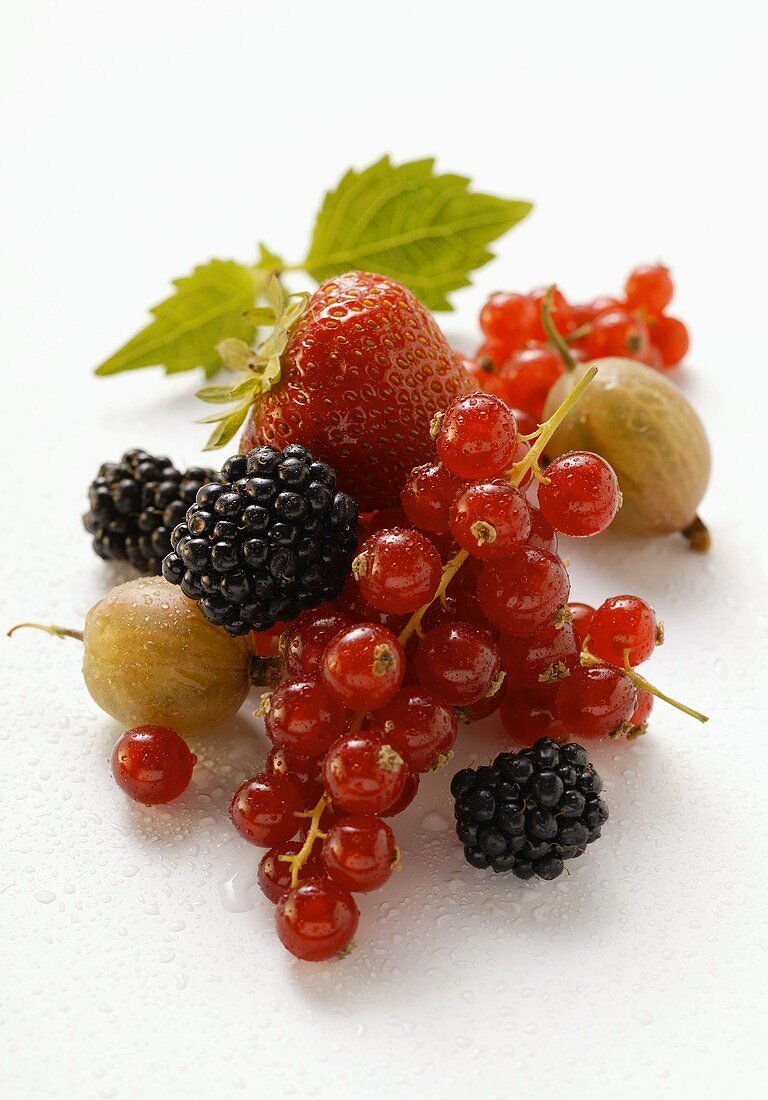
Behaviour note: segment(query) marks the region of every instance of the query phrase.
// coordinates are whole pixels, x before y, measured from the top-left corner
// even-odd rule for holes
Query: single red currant
[[[542,344],[523,349],[514,353],[509,359],[501,374],[507,385],[508,400],[515,406],[522,409],[538,423],[542,420],[545,402],[551,388],[564,372],[564,364],[559,354],[552,348]]]
[[[492,295],[481,309],[480,316],[480,326],[485,336],[490,340],[510,349],[532,338],[537,327],[538,315],[538,307],[533,298],[515,293],[498,292]]]
[[[393,528],[380,531],[366,539],[352,566],[353,574],[357,579],[364,598],[378,610],[393,614],[402,614],[414,611],[432,600],[440,581],[442,568],[440,557],[433,543],[420,532],[404,528]]]
[[[573,313],[572,308],[560,290],[555,286],[552,297],[551,315],[554,326],[561,335],[566,335],[573,326]],[[530,297],[535,305],[536,317],[536,322],[532,329],[531,340],[546,341],[547,337],[543,326],[542,315],[542,302],[550,287],[537,287],[531,293]]]
[[[572,306],[572,317],[575,327],[579,328],[584,325],[592,323],[599,316],[604,313],[618,309],[626,309],[626,302],[607,296],[601,296],[583,304]]]
[[[654,609],[645,601],[635,595],[622,595],[608,598],[595,612],[589,630],[589,650],[595,657],[619,668],[624,668],[624,651],[628,650],[629,663],[633,667],[642,663],[650,657],[663,634],[658,625]]]
[[[329,604],[322,604],[317,608],[304,611],[288,628],[283,636],[281,648],[285,660],[287,672],[296,677],[319,675],[322,656],[327,645],[335,635],[350,624],[350,620],[342,613]]]
[[[497,645],[488,632],[465,622],[448,620],[423,636],[416,651],[415,666],[420,685],[443,702],[453,706],[468,705],[486,696],[498,687],[500,660]]]
[[[646,355],[650,345],[650,334],[647,324],[641,319],[621,310],[614,310],[600,315],[594,321],[591,332],[585,337],[586,349],[591,359],[604,358],[614,356],[638,359]]]
[[[488,619],[504,632],[518,636],[530,635],[550,624],[555,623],[558,612],[567,601],[570,585],[567,572],[561,561],[552,554],[532,547],[524,547],[511,553],[504,562],[484,563],[478,580],[477,593],[479,604]]]
[[[310,758],[322,755],[347,726],[347,719],[343,708],[318,677],[306,677],[301,679],[283,681],[267,699],[271,701],[265,719],[265,732],[274,744],[285,748],[297,755]]]
[[[290,841],[270,849],[261,859],[258,871],[258,883],[265,896],[273,903],[277,903],[282,895],[292,887],[292,872],[291,863],[280,858],[281,856],[296,855],[301,849],[302,845],[296,841]],[[305,880],[324,876],[325,870],[318,848],[313,848],[300,872],[301,878]]]
[[[531,747],[540,737],[547,736],[560,740],[565,738],[567,734],[555,711],[556,685],[543,685],[538,687],[520,691],[508,690],[505,694],[500,707],[500,717],[503,727],[517,745]]]
[[[380,816],[386,818],[391,818],[396,816],[405,810],[414,800],[418,792],[420,783],[419,774],[409,770],[406,779],[403,789],[400,795],[396,800],[386,811],[382,811]]]
[[[637,695],[637,704],[635,710],[630,719],[632,730],[636,735],[644,733],[647,727],[647,723],[653,708],[654,698],[651,693],[643,690],[638,690]]]
[[[322,857],[326,872],[333,881],[352,892],[370,892],[382,887],[399,864],[399,852],[392,829],[377,816],[357,815],[344,818],[332,826],[328,832],[322,846]]]
[[[462,487],[462,481],[439,463],[417,466],[411,473],[400,495],[401,503],[410,522],[425,531],[440,533],[448,531],[450,506],[453,500]]]
[[[531,531],[526,542],[530,547],[546,551],[556,556],[558,551],[558,537],[557,533],[538,507],[529,504],[529,509],[531,520]]]
[[[182,737],[171,729],[152,725],[146,725],[129,730],[118,739],[111,754],[111,768],[113,776],[119,787],[133,800],[146,805],[164,804],[173,800],[183,793],[189,784],[194,766],[197,760]]]
[[[490,394],[476,393],[460,397],[454,400],[440,419],[436,418],[435,423],[437,428],[436,447],[439,459],[453,474],[466,479],[479,479],[492,477],[504,470],[510,463],[518,441],[516,422],[511,410],[504,402]]]
[[[299,820],[295,815],[304,809],[299,788],[284,776],[261,773],[244,782],[234,794],[230,807],[230,816],[235,826],[242,836],[254,844],[265,847],[278,845],[294,837],[299,827]]]
[[[579,648],[582,646],[585,638],[589,633],[595,610],[592,606],[585,603],[575,602],[570,602],[568,606],[572,616],[571,624],[575,632]]]
[[[626,673],[607,665],[576,668],[568,678],[560,682],[557,689],[556,706],[558,716],[568,731],[579,738],[598,739],[608,736],[615,736],[625,732],[637,705],[637,693],[634,685]]]
[[[655,319],[651,331],[651,337],[654,345],[661,357],[663,367],[670,368],[680,363],[688,352],[690,343],[688,331],[684,323],[673,316],[662,315]]]
[[[407,775],[407,768],[400,754],[379,735],[370,730],[345,735],[331,746],[324,762],[324,782],[328,796],[335,805],[350,813],[379,814],[387,810],[401,796]]]
[[[605,529],[613,519],[621,503],[621,497],[618,481],[612,467],[601,457],[591,452],[572,451],[558,457],[546,468],[547,481],[539,486],[538,499],[543,516],[559,531],[572,536],[583,537],[595,535]]]
[[[506,557],[511,550],[525,543],[531,532],[530,508],[523,494],[504,480],[471,483],[458,494],[451,508],[450,519],[450,530],[458,545],[481,560],[494,560]]]
[[[633,309],[644,310],[651,314],[661,313],[672,299],[674,292],[674,285],[669,270],[662,265],[643,265],[633,270],[627,279],[625,286],[625,292],[628,305]]]
[[[472,704],[454,708],[457,718],[462,724],[466,725],[481,721],[489,717],[499,710],[505,694],[506,679],[492,696],[481,699]]]
[[[270,776],[285,776],[296,786],[300,793],[303,805],[308,806],[314,805],[323,793],[321,778],[321,764],[319,758],[310,759],[298,756],[282,747],[273,746],[268,754],[265,765],[265,773]]]
[[[375,730],[400,753],[410,770],[416,772],[427,772],[451,752],[457,733],[457,720],[451,708],[420,688],[403,688],[390,703],[375,715]]]
[[[499,643],[502,665],[506,672],[509,683],[513,685],[516,691],[525,688],[537,687],[543,683],[556,682],[564,678],[579,662],[579,645],[571,622],[565,622],[560,626],[548,625],[531,637],[517,637],[503,634]]]
[[[366,623],[348,628],[336,636],[327,647],[322,663],[322,676],[331,694],[343,705],[355,710],[374,710],[386,704],[397,692],[402,682],[405,669],[405,659],[401,645],[392,632],[380,624]]]
[[[278,935],[285,948],[297,958],[308,961],[326,961],[348,948],[357,929],[359,918],[359,911],[350,893],[332,880],[317,878],[282,894],[277,904],[276,925]]]

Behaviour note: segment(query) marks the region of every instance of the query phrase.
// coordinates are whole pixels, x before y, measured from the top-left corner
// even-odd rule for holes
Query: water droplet
[[[46,890],[38,891],[35,895],[36,900],[44,904],[48,904],[54,901],[56,896],[52,891]]]
[[[422,819],[422,826],[429,831],[439,833],[447,831],[450,827],[450,822],[443,814],[436,811],[429,811]]]
[[[233,913],[245,912],[253,909],[253,902],[249,892],[255,881],[252,872],[246,872],[239,870],[232,873],[229,877],[218,884],[219,895],[222,906],[227,911]]]

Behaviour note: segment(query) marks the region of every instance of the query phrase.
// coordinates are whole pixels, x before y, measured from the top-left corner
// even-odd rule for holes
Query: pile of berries
[[[361,517],[361,542],[341,594],[301,613],[280,636],[280,680],[262,696],[261,714],[272,746],[264,771],[244,781],[233,796],[229,816],[244,839],[267,850],[260,863],[258,884],[275,907],[277,935],[293,956],[318,962],[348,950],[360,919],[353,895],[379,889],[400,865],[400,852],[389,821],[410,804],[418,791],[420,775],[449,761],[459,726],[499,712],[504,726],[523,752],[501,754],[490,767],[460,771],[454,780],[459,836],[472,866],[512,871],[520,878],[554,878],[599,835],[608,813],[586,751],[570,739],[633,736],[644,730],[655,689],[634,670],[663,638],[652,608],[637,596],[615,596],[596,609],[569,601],[570,579],[558,552],[559,533],[584,538],[606,529],[622,501],[613,468],[592,452],[572,452],[554,460],[543,474],[538,461],[548,439],[591,380],[586,376],[553,417],[526,439],[513,412],[498,396],[480,392],[456,398],[432,423],[433,461],[412,471],[401,492],[401,507]],[[186,787],[196,759],[172,730],[145,727],[126,733],[112,756],[114,776],[131,797],[149,803],[170,800]],[[246,486],[260,449],[224,471],[224,483]],[[312,464],[311,456],[290,449],[265,456],[279,465],[288,456]],[[191,528],[203,502],[186,519]]]
[[[599,297],[583,305],[569,303],[559,289],[554,292],[551,314],[555,329],[565,338],[575,359],[584,361],[609,357],[632,358],[660,371],[668,371],[683,360],[690,344],[686,324],[665,312],[673,297],[674,285],[668,268],[658,265],[637,267],[627,278],[622,297]],[[480,311],[480,324],[485,340],[468,366],[475,385],[502,398],[510,406],[539,422],[547,394],[565,369],[560,355],[547,341],[540,310],[546,290],[541,287],[528,294],[501,292],[493,293]]]

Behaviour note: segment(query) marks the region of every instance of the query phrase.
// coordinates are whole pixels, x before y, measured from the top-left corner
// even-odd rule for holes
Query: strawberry
[[[314,293],[292,331],[280,359],[280,379],[270,390],[258,396],[248,416],[239,447],[242,454],[264,443],[280,448],[291,442],[302,444],[337,471],[339,488],[354,496],[362,512],[398,505],[400,488],[413,467],[431,461],[433,448],[429,435],[430,420],[459,394],[472,389],[463,361],[450,347],[427,309],[401,284],[380,275],[354,271],[327,281]]]

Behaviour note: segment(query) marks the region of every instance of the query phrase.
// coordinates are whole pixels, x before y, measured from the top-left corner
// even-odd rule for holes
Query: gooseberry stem
[[[327,834],[321,831],[319,826],[322,815],[329,804],[329,800],[326,795],[322,795],[315,806],[311,811],[296,813],[296,817],[310,817],[310,827],[301,849],[293,855],[281,855],[277,859],[291,864],[291,887],[294,888],[298,885],[300,872],[310,856],[315,839],[324,839]]]
[[[59,638],[71,638],[83,642],[83,632],[77,630],[52,625],[48,625],[26,622],[17,624],[7,631],[7,637],[11,637],[17,630],[24,629],[34,629],[42,631]]]
[[[284,672],[284,662],[281,656],[265,656],[255,655],[250,658],[249,669],[249,681],[254,686],[263,686],[274,687],[280,682]]]
[[[623,651],[624,670],[637,689],[647,692],[700,722],[705,723],[709,721],[709,717],[664,693],[633,668],[629,661],[629,647]],[[589,634],[584,639],[580,656],[580,665],[587,667],[598,666],[607,664],[589,651]]]
[[[553,284],[547,290],[542,300],[541,307],[542,324],[548,341],[561,357],[567,370],[572,371],[576,369],[577,362],[572,355],[568,344],[556,328],[553,322],[551,313],[554,294],[556,288]]]
[[[702,553],[707,552],[711,546],[711,535],[709,529],[697,514],[691,523],[680,532],[686,539],[693,550]]]

